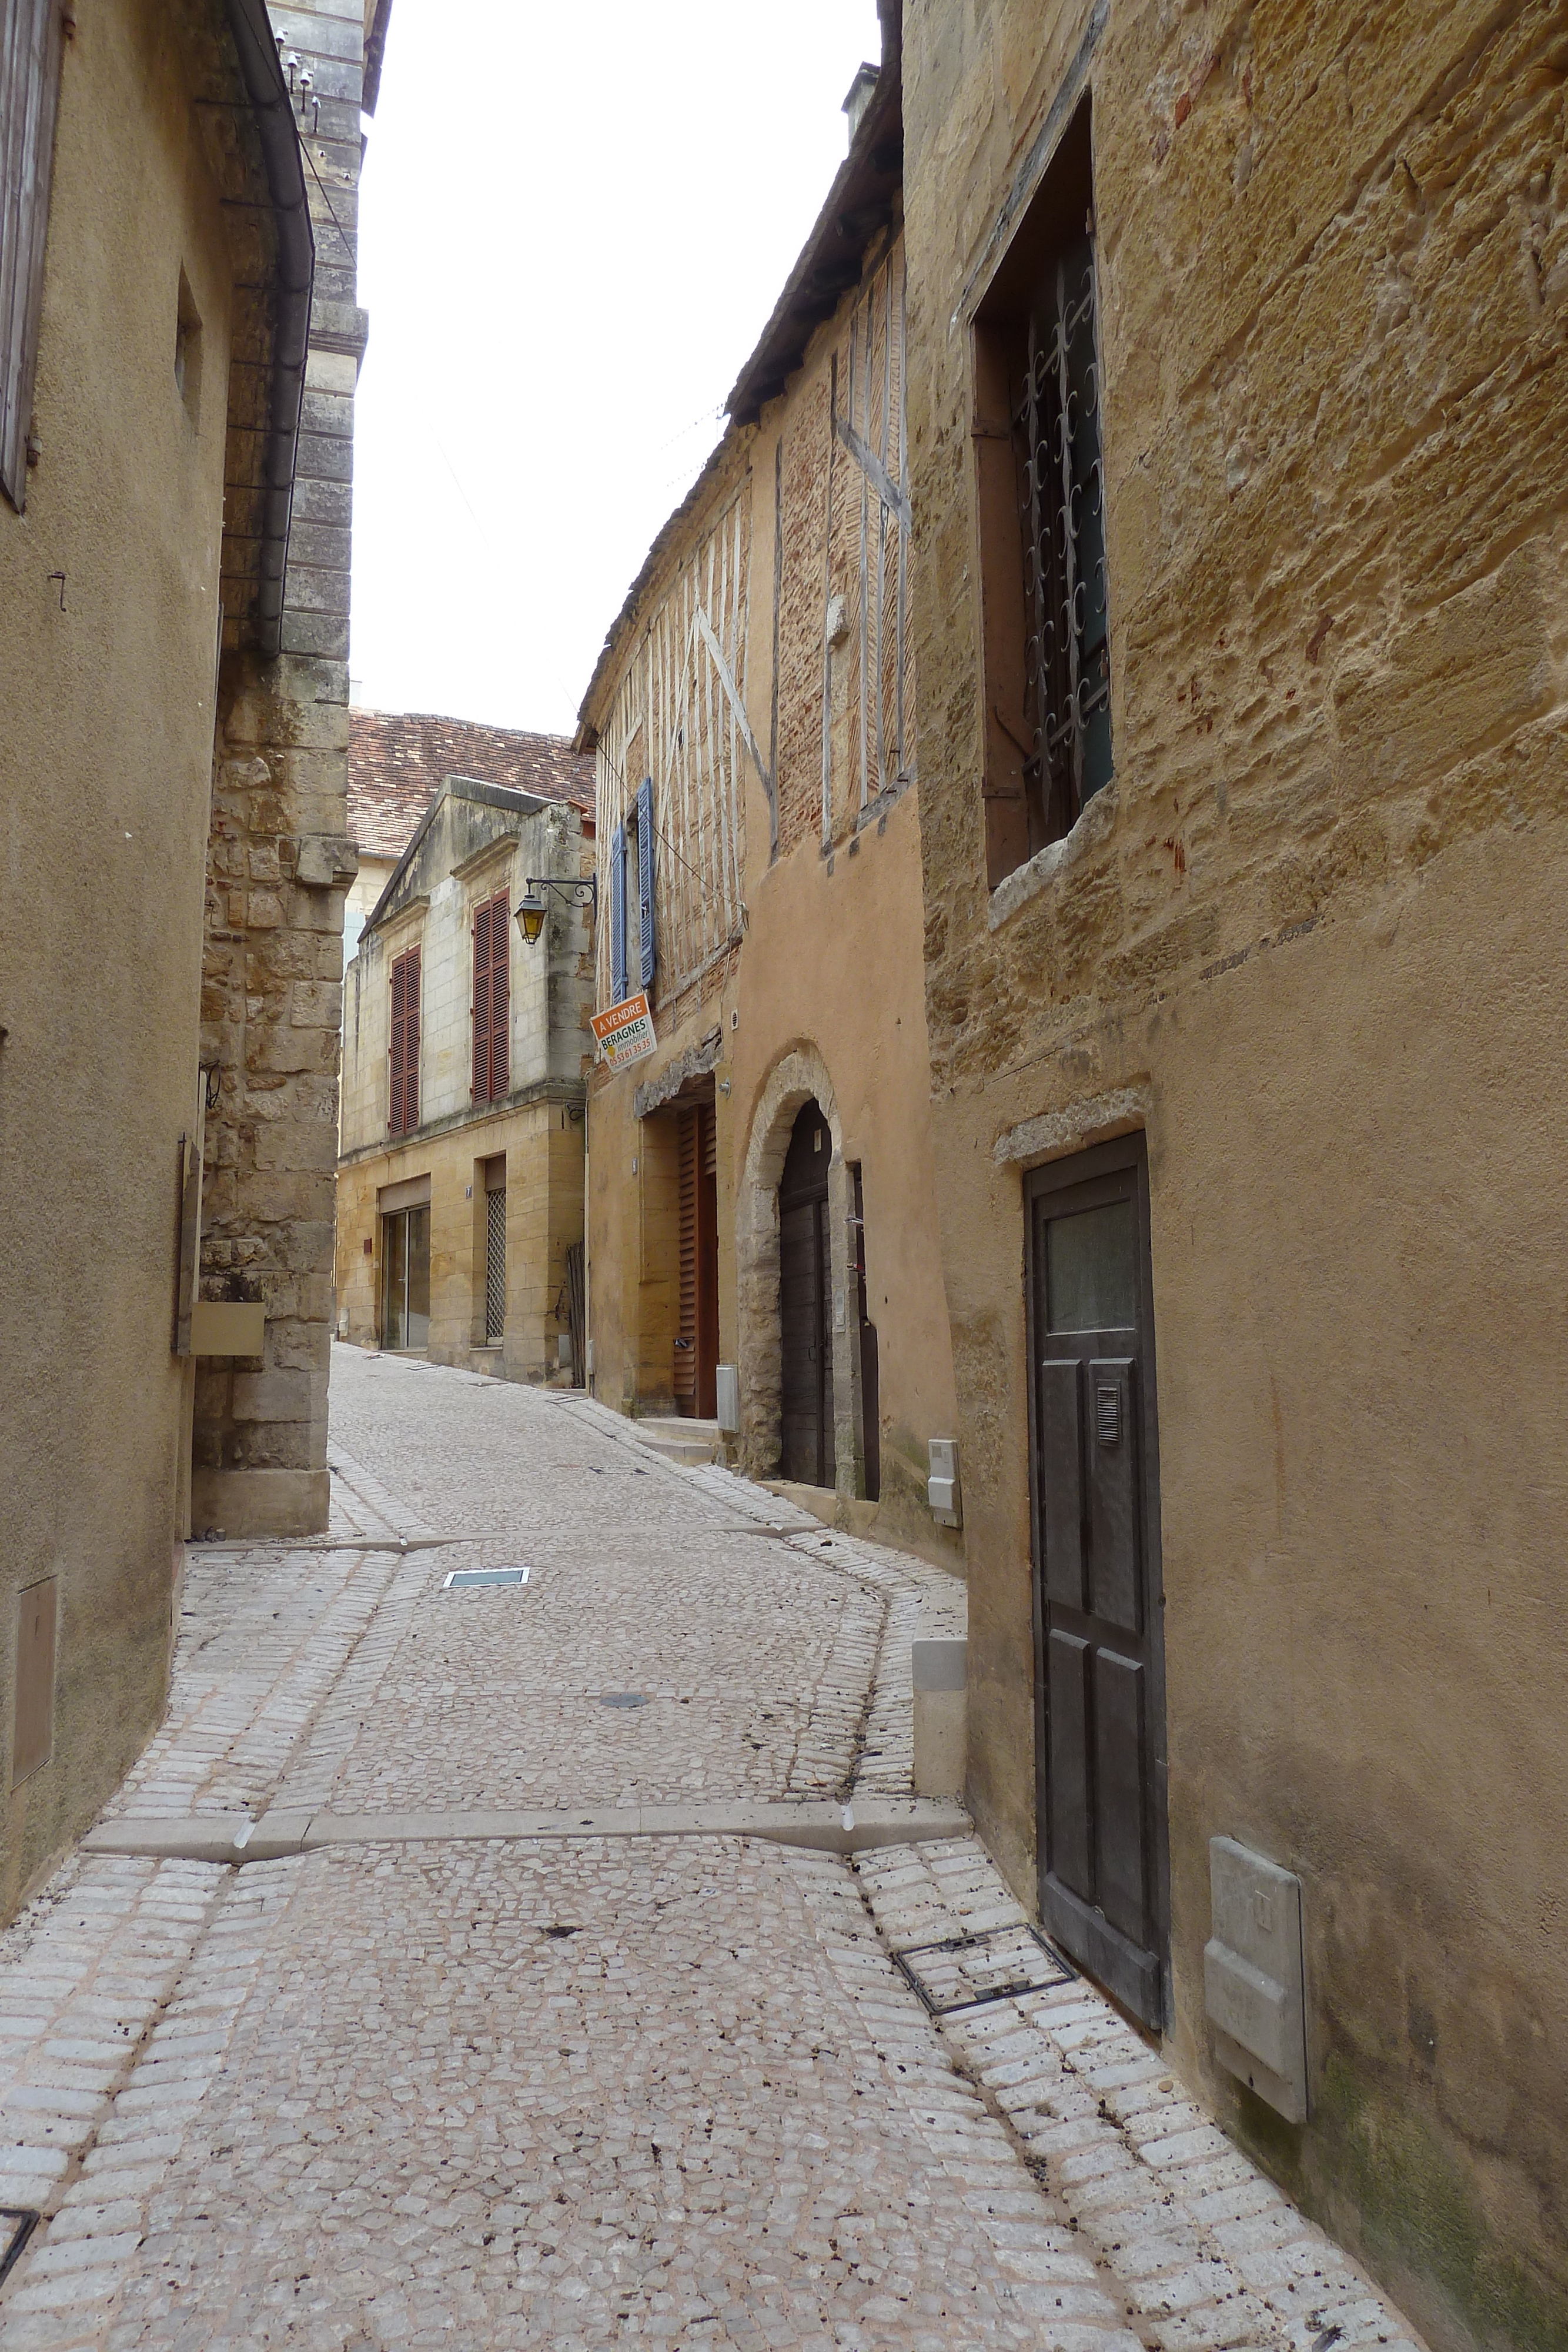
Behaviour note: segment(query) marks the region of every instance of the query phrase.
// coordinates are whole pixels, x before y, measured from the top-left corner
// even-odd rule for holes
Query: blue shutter
[[[612,1001],[619,1005],[627,996],[626,946],[626,843],[624,824],[617,824],[612,837],[610,863]]]
[[[654,896],[653,886],[653,789],[650,777],[639,786],[637,803],[637,830],[639,862],[641,956],[641,980],[643,990],[653,987],[655,967]]]

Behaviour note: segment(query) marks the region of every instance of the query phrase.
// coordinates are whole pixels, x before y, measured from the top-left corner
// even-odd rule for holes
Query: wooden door
[[[674,1393],[680,1412],[708,1420],[716,1418],[718,1337],[716,1110],[712,1103],[699,1103],[679,1111],[679,1307],[674,1374]]]
[[[1029,1183],[1030,1384],[1037,1668],[1037,1784],[1041,1916],[1063,1947],[1146,2025],[1165,2023],[1168,1965],[1165,1710],[1159,1549],[1157,1433],[1148,1249],[1146,1160],[1138,1136],[1038,1171]]]
[[[832,1487],[836,1474],[832,1401],[832,1328],[831,1239],[827,1194],[831,1134],[816,1103],[810,1102],[797,1119],[779,1189],[780,1234],[781,1411],[781,1476],[814,1486]]]

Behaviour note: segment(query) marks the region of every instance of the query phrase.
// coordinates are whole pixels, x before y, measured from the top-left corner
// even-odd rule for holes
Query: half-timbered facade
[[[931,1182],[910,598],[914,557],[906,464],[899,32],[889,20],[881,70],[819,222],[730,400],[728,427],[699,481],[659,538],[615,625],[583,706],[580,741],[595,750],[602,885],[595,986],[601,1011],[645,994],[657,1043],[628,1068],[601,1063],[591,1082],[589,1251],[592,1386],[618,1410],[690,1422],[695,1445],[732,1433],[747,1467],[798,1485],[823,1512],[877,1519],[944,1559],[957,1549],[925,1506],[929,1440],[949,1433],[955,1410]]]

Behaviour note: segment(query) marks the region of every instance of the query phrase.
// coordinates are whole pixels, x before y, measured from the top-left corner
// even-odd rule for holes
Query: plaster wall
[[[926,984],[943,1256],[961,1404],[970,1588],[968,1801],[1021,1896],[1035,1895],[1034,1743],[1021,1171],[1134,1123],[1148,1131],[1161,1465],[1175,2003],[1169,2046],[1224,2121],[1371,2264],[1437,2344],[1561,2344],[1568,2334],[1568,2083],[1552,2024],[1568,2003],[1560,1917],[1568,1780],[1561,1738],[1564,1352],[1551,1280],[1567,1146],[1553,912],[1568,878],[1567,442],[1562,429],[1568,271],[1561,16],[1545,6],[1148,10],[915,4],[905,18],[905,152]],[[1092,91],[1116,778],[1062,843],[988,895],[971,317],[1074,104]],[[1202,2001],[1211,1835],[1256,1847],[1304,1879],[1311,2116],[1289,2127],[1212,2064]]]
[[[0,1468],[9,1533],[0,1600],[1,1918],[92,1818],[156,1723],[164,1696],[183,1522],[191,1370],[172,1355],[180,1138],[198,1132],[197,1033],[233,269],[192,96],[181,16],[146,0],[106,0],[84,11],[64,55],[34,415],[42,460],[30,474],[25,515],[0,500],[0,631],[5,681],[0,742],[0,838],[6,913],[0,928],[0,1107],[7,1213],[0,1223]],[[51,1576],[58,1584],[53,1759],[29,1779],[11,1786],[17,1592]],[[181,269],[202,318],[201,395],[193,414],[173,378]]]

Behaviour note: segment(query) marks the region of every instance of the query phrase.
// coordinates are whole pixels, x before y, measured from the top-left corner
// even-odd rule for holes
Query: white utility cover
[[[1216,2059],[1291,2122],[1305,2121],[1307,2104],[1301,1879],[1227,1837],[1210,1840],[1212,1937],[1205,1949],[1206,2011],[1212,2026]]]

